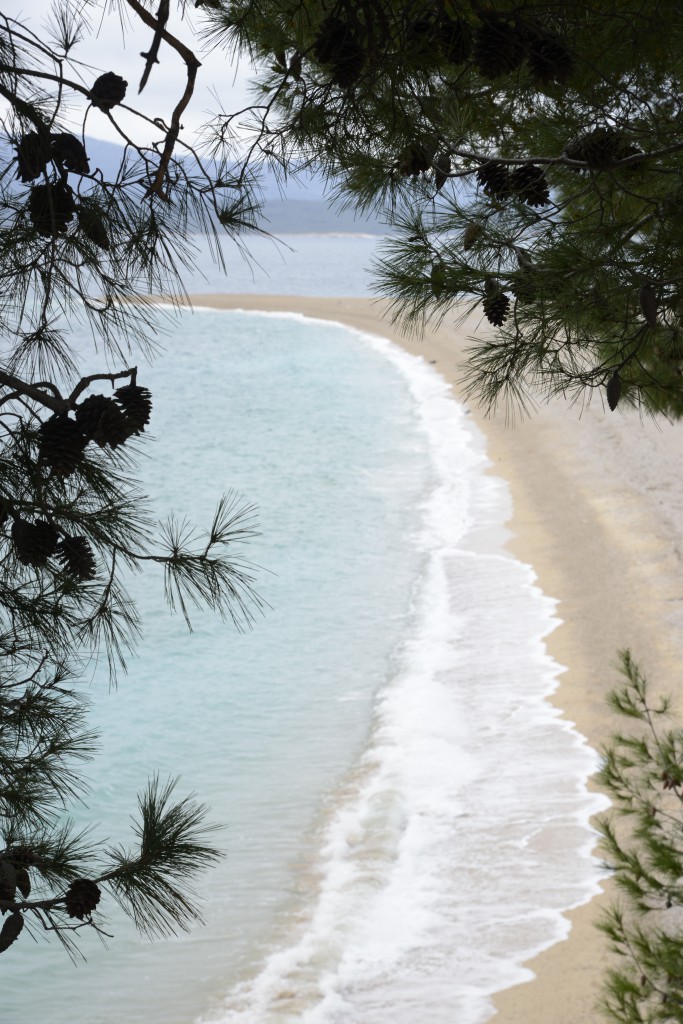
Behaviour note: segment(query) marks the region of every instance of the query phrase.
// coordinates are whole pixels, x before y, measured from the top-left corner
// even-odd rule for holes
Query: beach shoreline
[[[683,587],[679,586],[683,526],[677,510],[683,506],[683,486],[676,472],[683,426],[641,422],[637,416],[604,411],[598,397],[582,413],[558,402],[509,427],[501,416],[488,419],[468,402],[473,421],[485,435],[491,472],[507,481],[514,506],[506,545],[511,554],[532,566],[543,592],[558,601],[557,614],[562,623],[544,641],[549,654],[566,668],[552,701],[598,751],[616,726],[604,698],[619,679],[614,667],[618,650],[629,645],[657,690],[675,691],[675,672],[683,653]],[[604,941],[594,925],[605,897],[599,897],[567,914],[572,926],[568,936],[528,963],[534,980],[499,993],[495,998],[498,1021],[514,1024],[550,1018],[557,1024],[594,1019],[601,979],[608,959]],[[391,340],[434,365],[462,401],[459,383],[466,338],[480,329],[476,318],[457,330],[446,323],[420,340],[402,337],[385,316],[386,306],[370,299],[200,294],[192,296],[193,307],[294,313],[339,323]]]

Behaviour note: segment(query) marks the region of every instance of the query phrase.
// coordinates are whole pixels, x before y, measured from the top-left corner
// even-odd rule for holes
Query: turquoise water
[[[288,235],[278,239],[257,236],[245,238],[245,246],[249,253],[249,260],[234,246],[225,246],[227,277],[213,265],[205,245],[200,238],[194,238],[197,271],[186,278],[188,290],[195,293],[229,292],[233,294],[275,294],[327,296],[364,296],[372,293],[368,268],[381,243],[381,238],[371,235]]]
[[[137,658],[114,694],[97,672],[90,685],[103,751],[90,768],[92,813],[75,808],[77,820],[99,820],[98,834],[126,843],[136,793],[154,771],[181,776],[180,793],[195,790],[225,827],[219,838],[226,858],[200,881],[207,925],[177,939],[149,944],[115,911],[107,923],[109,950],[87,932],[82,943],[88,962],[73,968],[57,946],[31,945],[26,936],[4,955],[3,1020],[11,1024],[406,1024],[482,1024],[492,1015],[491,993],[529,977],[522,963],[568,931],[562,911],[591,897],[598,883],[587,820],[600,803],[584,786],[596,758],[547,700],[562,669],[548,657],[543,639],[557,624],[554,601],[537,588],[534,573],[499,547],[511,506],[505,482],[488,475],[484,441],[434,369],[383,341],[334,325],[295,317],[201,311],[182,318],[156,365],[138,377],[155,395],[152,435],[139,475],[159,511],[208,523],[219,493],[234,488],[259,507],[260,533],[243,551],[259,568],[257,589],[268,605],[251,632],[240,634],[209,614],[196,614],[193,634],[163,605],[161,580],[149,575],[133,580],[146,631]],[[232,290],[353,295],[376,240],[313,238],[292,239],[299,253],[286,279],[231,277]]]
[[[228,856],[203,882],[209,927],[193,936],[202,953],[137,940],[128,922],[111,917],[115,939],[104,953],[94,935],[83,935],[88,964],[73,972],[60,950],[24,949],[12,965],[19,991],[3,1006],[7,1021],[95,1022],[188,1021],[202,1006],[202,993],[217,988],[249,957],[252,945],[288,903],[293,884],[292,863],[305,857],[314,814],[364,742],[373,694],[385,680],[388,660],[406,614],[420,555],[410,543],[414,505],[426,485],[425,442],[415,423],[405,379],[378,354],[341,328],[263,317],[202,313],[183,321],[156,367],[138,377],[154,394],[153,440],[140,478],[159,510],[207,524],[220,493],[234,487],[259,507],[260,534],[243,552],[262,567],[256,588],[270,606],[251,632],[240,634],[209,614],[196,614],[193,634],[164,606],[161,579],[133,580],[145,624],[145,641],[118,691],[108,695],[103,677],[93,681],[94,716],[102,734],[102,753],[89,770],[93,783],[91,806],[113,838],[124,839],[136,791],[152,771],[177,775],[212,805],[213,817],[227,825],[220,841]],[[37,970],[55,972],[30,999],[21,991]],[[68,992],[76,985],[88,1011],[77,1018]],[[166,992],[161,1012],[156,985]]]

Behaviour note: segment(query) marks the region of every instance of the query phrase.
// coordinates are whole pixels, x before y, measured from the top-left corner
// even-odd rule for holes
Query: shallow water
[[[417,1010],[426,1024],[479,1024],[491,1014],[490,993],[528,976],[521,962],[567,931],[561,911],[590,897],[598,881],[586,822],[600,801],[584,789],[595,757],[546,700],[561,669],[547,656],[542,639],[555,625],[553,601],[537,590],[533,572],[500,549],[511,505],[505,483],[488,475],[483,441],[434,369],[379,339],[297,317],[203,312],[184,319],[158,364],[139,378],[155,394],[154,441],[140,476],[159,509],[207,523],[219,492],[234,487],[259,506],[262,534],[244,552],[263,568],[257,589],[271,605],[252,632],[241,636],[209,615],[197,615],[193,635],[163,605],[159,579],[134,581],[145,624],[145,642],[116,694],[97,676],[91,686],[104,749],[89,771],[100,834],[125,841],[136,792],[151,772],[182,775],[181,792],[195,789],[227,827],[221,838],[226,859],[200,882],[208,925],[171,942],[150,945],[113,913],[109,951],[84,936],[88,964],[73,970],[57,947],[13,947],[2,1009],[11,1024],[190,1024],[194,1022],[413,1024]],[[319,241],[304,251],[314,261]],[[326,293],[322,270],[314,286]]]

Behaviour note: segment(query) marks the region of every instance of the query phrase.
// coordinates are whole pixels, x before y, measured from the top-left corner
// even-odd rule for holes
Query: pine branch
[[[170,780],[164,785],[155,777],[138,800],[140,818],[133,826],[140,843],[138,854],[128,853],[121,848],[108,850],[108,856],[112,867],[97,879],[106,884],[123,910],[132,918],[140,931],[151,936],[167,936],[190,928],[192,924],[201,920],[195,894],[188,881],[222,856],[215,847],[208,845],[205,838],[216,831],[216,826],[203,824],[207,809],[192,798],[186,798],[176,803],[170,802],[177,780]]]
[[[610,695],[610,706],[629,722],[632,733],[617,733],[604,753],[599,780],[613,799],[614,810],[598,819],[603,848],[624,905],[611,904],[599,925],[608,939],[618,961],[605,980],[602,1008],[605,1015],[616,1021],[634,1024],[640,1021],[683,1020],[683,973],[680,969],[682,941],[673,910],[683,905],[683,845],[681,841],[683,764],[683,729],[662,726],[670,707],[667,699],[651,705],[647,681],[627,650],[619,655],[624,683]],[[632,822],[628,829],[619,825],[620,818]]]

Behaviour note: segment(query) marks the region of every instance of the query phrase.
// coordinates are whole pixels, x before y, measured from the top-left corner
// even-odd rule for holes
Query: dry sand
[[[513,502],[511,552],[534,568],[544,592],[558,600],[557,614],[563,623],[548,639],[549,652],[567,669],[554,701],[598,750],[616,725],[605,704],[605,694],[619,679],[614,667],[617,650],[629,645],[654,688],[676,694],[683,657],[683,476],[681,472],[683,424],[673,425],[602,408],[600,396],[596,396],[584,410],[558,402],[513,425],[505,425],[504,416],[487,419],[473,406],[472,416],[485,435],[493,472],[509,481]],[[607,955],[603,939],[594,926],[603,896],[569,914],[573,926],[568,937],[529,963],[536,979],[499,994],[496,1000],[499,1024],[577,1024],[596,1020],[595,1005]],[[481,325],[475,319],[459,330],[446,323],[419,341],[404,338],[382,315],[386,307],[370,299],[270,297],[241,295],[195,295],[195,306],[292,311],[339,322],[390,338],[433,363],[458,394],[464,346]]]

